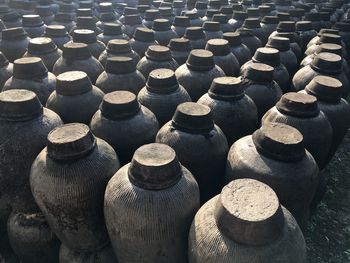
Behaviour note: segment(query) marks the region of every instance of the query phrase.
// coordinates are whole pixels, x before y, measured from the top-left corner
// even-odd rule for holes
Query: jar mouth
[[[213,53],[214,56],[225,56],[231,54],[230,47],[228,41],[224,39],[210,39],[212,40],[208,40],[205,48]]]
[[[64,44],[63,49],[62,57],[66,59],[70,59],[75,60],[73,59],[82,60],[87,59],[91,57],[91,54],[88,48],[87,44],[83,43],[67,42],[69,43]]]
[[[186,62],[187,67],[193,70],[198,71],[208,71],[214,68],[215,66],[214,60],[213,58],[213,54],[211,51],[200,49],[195,49],[191,51],[189,56]]]
[[[219,77],[214,79],[208,92],[208,95],[213,99],[228,101],[231,101],[238,100],[244,97],[245,94],[244,91],[241,78],[231,77]]]
[[[281,64],[280,59],[279,51],[277,49],[271,48],[258,48],[253,57],[252,56],[252,61],[257,63],[261,63],[269,65],[273,67],[276,67],[280,65]]]
[[[342,70],[342,58],[339,56],[335,54],[327,52],[324,52],[317,54],[312,61],[310,65],[310,67],[314,70],[318,72],[329,74],[340,74]]]
[[[244,74],[243,78],[246,79],[254,81],[258,83],[269,83],[273,81],[273,76],[274,68],[266,64],[260,63],[252,63],[247,69]]]
[[[53,52],[57,50],[58,49],[54,42],[49,38],[45,37],[37,37],[39,38],[34,38],[29,41],[28,47],[27,49],[30,54],[35,55],[48,54]]]
[[[342,84],[339,80],[332,77],[324,76],[319,76],[321,75],[317,76],[305,87],[305,91],[309,94],[315,96],[318,100],[332,103],[336,103],[340,101],[342,96],[342,89],[343,85]]]
[[[149,46],[145,54],[145,56],[149,59],[157,61],[168,61],[172,59],[171,54],[171,52],[169,48],[164,46],[154,45],[150,45],[152,46]]]
[[[85,72],[81,71],[69,71],[61,74],[57,76],[56,87],[56,92],[59,94],[66,96],[73,96],[83,94],[88,92],[92,90],[92,84],[89,78]]]

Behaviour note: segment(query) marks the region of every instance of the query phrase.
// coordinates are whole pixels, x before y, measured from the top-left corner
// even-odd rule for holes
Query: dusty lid
[[[84,28],[82,29],[92,28],[96,27],[96,21],[94,17],[90,16],[78,16],[76,25],[79,27]]]
[[[71,22],[75,20],[75,14],[73,13],[56,13],[54,19],[55,21],[62,22]]]
[[[125,17],[124,24],[127,25],[132,26],[137,25],[141,25],[142,23],[142,22],[141,18],[139,14],[134,14],[136,15],[126,15]]]
[[[275,241],[281,234],[285,223],[283,213],[276,193],[268,186],[256,180],[250,179],[239,179],[231,182],[223,188],[215,209],[214,216],[218,227],[221,232],[230,239],[240,244],[251,246],[259,246]]]
[[[203,24],[203,29],[204,31],[215,32],[220,31],[220,23],[215,21],[205,21]]]
[[[227,32],[223,34],[223,39],[225,39],[229,42],[230,46],[238,46],[242,44],[241,38],[239,32]]]
[[[313,80],[305,87],[305,91],[309,94],[315,96],[319,101],[332,102],[337,103],[335,102],[341,101],[340,100],[342,96],[342,90],[343,86],[341,82],[337,79],[328,76],[324,76],[320,75],[313,78]]]
[[[174,26],[186,27],[190,27],[190,21],[189,17],[185,16],[175,16],[173,23]]]
[[[111,74],[115,74],[115,75],[131,73],[136,71],[136,66],[133,59],[130,57],[126,57],[114,56],[116,57],[111,57],[107,58],[105,69],[106,72]]]
[[[302,134],[296,129],[288,125],[280,123],[269,123],[264,125],[253,133],[252,139],[257,150],[263,155],[269,158],[280,161],[292,162],[300,160],[304,157],[305,153],[303,138]]]
[[[212,20],[212,21],[219,22],[221,24],[226,24],[228,21],[228,19],[227,15],[223,14],[214,14]]]
[[[200,1],[196,1],[195,6],[196,9],[198,10],[202,10],[207,9],[207,3],[205,2]]]
[[[230,54],[231,53],[229,43],[227,40],[223,39],[210,39],[212,40],[208,40],[206,45],[205,49],[210,51],[212,52],[214,56],[225,56]]]
[[[211,111],[209,107],[197,103],[191,102],[186,102],[177,106],[175,113],[172,119],[172,124],[175,128],[186,132],[193,133],[207,133],[214,128],[214,123],[212,117]]]
[[[72,123],[68,124],[65,124],[55,128],[48,134],[47,143],[47,153],[50,158],[61,161],[79,159],[89,154],[94,150],[96,143],[96,139],[95,137],[87,125],[80,123]]]
[[[350,32],[350,23],[342,22],[337,22],[336,24],[335,22],[334,28],[340,31],[345,32]]]
[[[134,39],[141,42],[145,42],[147,43],[156,41],[155,40],[155,38],[154,31],[151,29],[140,27],[138,29],[137,27],[134,33]]]
[[[248,17],[252,17],[252,18],[256,17],[260,17],[260,12],[259,8],[254,7],[250,7],[246,9],[248,16]]]
[[[43,114],[43,107],[35,93],[31,91],[22,89],[14,89],[10,90],[4,91],[0,93],[0,120],[11,121],[27,121],[38,117]]]
[[[38,15],[23,15],[22,18],[22,26],[25,27],[38,27],[44,25],[44,23],[40,16]]]
[[[90,51],[89,50],[87,44],[83,43],[78,43],[70,42],[72,43],[68,43],[64,44],[63,49],[62,57],[66,59],[74,59],[81,60],[86,59],[91,57]]]
[[[266,24],[278,24],[279,22],[279,18],[276,16],[266,16],[262,19],[261,23]]]
[[[218,9],[217,9],[209,8],[211,9],[207,9],[205,16],[209,18],[212,18],[214,16],[212,15],[219,14],[220,14],[220,10]],[[209,20],[211,19],[207,19]]]
[[[41,79],[47,77],[48,71],[41,58],[37,57],[22,57],[24,58],[17,59],[14,61],[13,70],[13,77],[16,78],[20,79],[29,80]]]
[[[104,35],[109,35],[118,36],[123,34],[121,25],[117,23],[105,23],[104,26],[103,31]]]
[[[99,20],[102,22],[115,22],[117,19],[117,17],[115,13],[113,12],[110,12],[106,13],[101,13],[99,17]]]
[[[246,18],[243,24],[243,27],[250,29],[252,29],[261,28],[260,23],[260,19],[258,18]]]
[[[244,96],[244,87],[243,89],[241,78],[231,77],[219,77],[214,79],[212,83],[208,92],[208,95],[213,99],[229,101],[240,99]]]
[[[129,41],[124,39],[113,39],[108,42],[106,50],[108,53],[115,54],[123,54],[128,53],[132,51]]]
[[[93,15],[93,10],[90,8],[79,8],[79,10],[78,8],[76,12],[77,16],[77,19],[79,19],[79,17],[92,17]]]
[[[273,82],[273,76],[274,68],[266,64],[260,63],[252,63],[247,69],[244,73],[244,78],[254,81],[258,83],[270,83],[272,80]]]
[[[234,19],[239,21],[243,21],[248,18],[248,16],[246,12],[242,11],[234,11],[233,13],[233,17]]]
[[[281,64],[280,59],[280,55],[278,50],[274,48],[263,47],[257,49],[252,59],[254,62],[263,63],[273,67],[275,67]]]
[[[149,5],[137,5],[136,8],[137,6],[138,13],[142,14],[146,13],[144,12],[149,9]]]
[[[205,35],[202,28],[194,26],[195,27],[187,27],[185,31],[184,38],[186,38],[190,40],[194,40],[205,39]]]
[[[67,30],[66,30],[65,26],[61,25],[50,25],[46,27],[45,32],[45,36],[62,37],[67,36],[68,34]]]
[[[198,71],[208,71],[214,68],[215,66],[213,55],[214,54],[210,51],[202,49],[195,49],[191,51],[189,56],[186,62],[187,67],[188,67],[193,70]]]
[[[237,11],[243,11],[243,6],[239,3],[232,3],[232,7],[234,12]]]
[[[76,9],[76,8],[73,2],[61,2],[59,5],[59,10],[60,12],[69,13],[74,13]]]
[[[318,72],[329,74],[340,74],[342,70],[342,58],[338,55],[332,53],[324,52],[316,55],[313,59],[310,65],[312,69],[313,69]]]
[[[146,85],[147,90],[154,93],[167,94],[171,93],[177,90],[179,86],[179,85],[175,76],[174,71],[170,70],[171,69],[159,68],[161,69],[156,69],[150,72]]]
[[[186,11],[185,13],[185,17],[186,15],[190,20],[194,20],[199,18],[199,16],[197,12],[195,11]]]
[[[280,21],[288,21],[290,20],[290,16],[289,13],[279,12],[277,12],[277,17],[278,17]]]
[[[319,44],[324,43],[331,43],[340,45],[342,44],[341,40],[343,38],[339,35],[327,33],[325,33],[321,35],[318,41]]]
[[[324,28],[322,29],[318,32],[318,36],[322,36],[324,34],[332,34],[339,35],[339,30],[333,28],[333,29]]]
[[[99,3],[97,8],[100,13],[114,12],[113,4],[110,2],[101,2],[103,3]]]
[[[172,60],[171,52],[169,48],[164,46],[156,45],[153,45],[149,46],[145,54],[145,56],[149,59],[157,61],[167,61]]]
[[[168,45],[168,46],[171,50],[172,51],[188,51],[188,52],[192,49],[191,44],[189,40],[184,38],[175,38],[171,39]]]
[[[290,41],[289,39],[285,37],[281,37],[273,36],[274,37],[270,37],[266,45],[266,47],[269,47],[277,49],[281,52],[290,50]]]
[[[28,46],[28,52],[32,55],[37,55],[48,54],[53,52],[57,50],[57,46],[56,45],[52,40],[51,38],[45,37],[36,37],[38,38],[34,38],[30,39]]]
[[[82,43],[89,44],[96,43],[97,41],[96,33],[94,31],[87,29],[75,29],[73,32],[73,41],[76,43]]]
[[[276,104],[276,108],[282,113],[288,115],[296,117],[306,118],[313,117],[317,116],[319,113],[319,109],[317,104],[317,100],[315,96],[299,93],[291,92],[283,95],[280,99]]]
[[[230,6],[223,6],[220,8],[220,12],[223,14],[228,15],[232,15],[233,13],[233,7],[229,5]]]
[[[296,25],[294,21],[283,21],[279,22],[279,23],[277,27],[277,32],[295,32],[296,30]]]
[[[5,66],[9,65],[9,62],[5,55],[4,56],[3,52],[0,51],[0,66],[1,68]]]
[[[342,46],[341,46],[337,44],[326,43],[324,44],[319,45],[315,52],[315,54],[323,53],[326,52],[336,54],[340,56],[342,56]]]
[[[92,90],[92,84],[89,78],[85,72],[81,71],[68,71],[57,76],[56,85],[56,92],[61,95],[68,96],[72,96],[86,93]]]
[[[14,39],[23,38],[27,36],[27,34],[22,27],[16,27],[14,28],[3,29],[2,32],[2,39],[5,40],[10,40]]]
[[[150,9],[145,11],[145,17],[144,15],[145,20],[149,21],[153,21],[155,19],[159,16],[159,10],[155,9]]]
[[[309,31],[313,30],[312,22],[310,21],[298,21],[296,24],[296,31]]]
[[[112,120],[117,120],[131,117],[137,114],[140,110],[140,104],[138,103],[136,95],[128,91],[115,91],[104,95],[103,100],[100,106],[101,114],[106,118]]]
[[[128,170],[128,175],[131,183],[141,188],[149,190],[160,190],[168,188],[176,184],[182,178],[182,169],[175,152],[170,146],[163,144],[153,143],[144,145],[137,149],[134,154]]]
[[[152,29],[155,31],[167,31],[171,29],[171,24],[169,20],[167,19],[163,19],[163,18],[161,19],[155,19],[153,25]]]

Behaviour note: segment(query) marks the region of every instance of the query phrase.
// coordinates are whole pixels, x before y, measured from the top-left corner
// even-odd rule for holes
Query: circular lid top
[[[38,38],[34,38],[30,39],[28,46],[28,51],[31,55],[35,55],[46,54],[53,52],[57,50],[57,46],[56,45],[52,40],[51,38],[45,37],[36,37]]]
[[[214,79],[212,83],[208,92],[208,95],[213,99],[229,101],[240,99],[244,96],[244,89],[242,83],[241,78],[231,77],[219,77]]]
[[[182,173],[182,169],[175,152],[170,146],[163,144],[153,143],[144,145],[137,149],[134,154],[128,170],[128,173],[131,183],[141,188],[149,190],[161,190],[173,186],[181,179]]]
[[[256,180],[250,179],[239,179],[231,182],[223,188],[215,209],[214,215],[218,228],[224,235],[240,244],[257,246],[266,244],[277,239],[281,233],[284,225],[284,216],[276,193],[268,186]]]
[[[295,32],[296,30],[296,23],[293,21],[283,21],[279,22],[279,23],[277,27],[277,32]]]
[[[185,31],[184,37],[190,40],[194,40],[205,39],[205,35],[202,28],[200,27],[192,26],[194,27],[187,27]]]
[[[257,49],[252,59],[254,62],[263,63],[273,67],[280,65],[280,55],[278,50],[274,48],[271,48],[263,47]]]
[[[177,106],[175,113],[172,119],[172,125],[177,129],[181,130],[185,132],[194,133],[206,133],[210,131],[214,128],[214,123],[212,118],[212,114],[210,108],[204,105],[192,102],[186,102]]]
[[[241,11],[234,11],[233,13],[233,17],[234,19],[240,21],[244,21],[247,17],[248,19],[248,16],[247,12]]]
[[[117,23],[105,23],[104,26],[103,30],[103,34],[108,35],[118,36],[123,34],[121,25]]]
[[[244,73],[244,78],[246,78],[252,81],[254,81],[258,83],[269,83],[273,81],[273,76],[274,68],[266,64],[260,63],[253,63],[251,64],[250,64],[246,71]]]
[[[131,46],[128,40],[122,39],[113,39],[108,41],[106,52],[113,54],[121,54],[128,53],[132,51]]]
[[[48,134],[47,143],[47,153],[50,158],[61,161],[68,160],[78,159],[83,157],[87,155],[92,152],[95,147],[96,143],[96,138],[92,133],[87,125],[80,123],[70,123],[55,128]]]
[[[112,120],[117,120],[134,116],[139,112],[140,108],[140,104],[138,103],[136,95],[128,91],[115,91],[104,95],[103,100],[100,106],[101,114],[106,118]]]
[[[327,52],[323,52],[316,55],[313,59],[310,65],[312,69],[316,70],[315,71],[327,74],[340,74],[342,70],[342,59],[339,55]]]
[[[296,31],[309,31],[313,30],[312,22],[310,21],[298,21],[296,24]]]
[[[144,15],[145,20],[149,21],[153,21],[155,19],[159,16],[159,10],[157,9],[150,9],[145,11],[145,17]]]
[[[320,53],[328,52],[331,53],[336,54],[340,56],[342,56],[342,46],[341,46],[337,44],[326,43],[324,44],[319,45],[315,52],[316,55]]]
[[[0,67],[3,67],[9,65],[9,62],[5,55],[4,56],[3,52],[0,51]]]
[[[322,28],[324,29],[320,29],[319,33],[318,31],[318,36],[321,36],[326,33],[328,34],[332,34],[339,35],[339,30],[332,28],[334,29]]]
[[[226,24],[228,21],[228,16],[224,14],[214,14],[212,20],[212,21],[219,22],[221,24]]]
[[[126,74],[131,73],[136,71],[136,66],[132,58],[130,57],[114,56],[116,57],[111,57],[107,58],[105,69],[106,72],[108,73],[117,75],[122,74]]]
[[[246,18],[243,24],[243,27],[250,29],[261,28],[260,23],[260,19],[258,18]]]
[[[150,72],[146,85],[147,90],[156,93],[166,94],[171,93],[177,90],[179,86],[179,85],[175,76],[174,71],[170,70],[171,69],[159,68],[161,69],[156,69]]]
[[[83,43],[79,43],[72,42],[64,44],[63,49],[62,57],[66,59],[78,59],[82,60],[91,57],[90,51],[89,50],[87,44]]]
[[[171,54],[171,52],[169,48],[165,46],[156,45],[152,45],[150,46],[149,46],[145,54],[145,56],[149,59],[157,61],[168,61],[172,59]]]
[[[67,22],[71,22],[75,20],[75,14],[73,13],[56,13],[54,19],[54,20],[60,22],[58,21]]]
[[[294,9],[290,9],[289,12],[290,16],[292,17],[299,18],[303,18],[301,17],[305,14],[305,10],[301,8],[296,8]]]
[[[173,23],[174,26],[186,27],[190,27],[190,18],[187,16],[175,16]]]
[[[27,36],[27,34],[22,27],[16,27],[14,28],[3,29],[2,32],[2,39],[5,40],[9,40],[18,38],[22,38]]]
[[[342,96],[342,88],[343,86],[341,82],[337,79],[328,76],[324,76],[320,75],[315,77],[314,77],[312,81],[305,87],[305,91],[309,94],[314,96],[320,101],[331,102],[335,102],[333,103],[339,102]]]
[[[153,30],[151,29],[146,28],[142,27],[137,27],[134,33],[134,39],[138,41],[145,42],[154,42],[155,40],[155,35]]]
[[[82,94],[88,92],[93,89],[92,88],[92,84],[89,78],[85,72],[81,71],[68,71],[57,76],[56,87],[56,92],[59,94],[66,96],[72,96]]]
[[[124,24],[127,25],[132,26],[137,25],[141,25],[142,23],[142,22],[141,18],[139,14],[136,14],[132,15],[126,15],[125,17]]]
[[[191,44],[189,40],[184,38],[174,38],[172,39],[171,39],[168,45],[168,46],[171,50],[172,51],[190,51],[192,49]]]
[[[210,39],[212,40],[208,40],[206,45],[205,49],[208,50],[212,52],[214,56],[225,56],[231,54],[229,43],[227,40],[223,39]]]
[[[79,10],[78,8],[76,12],[77,16],[77,20],[80,17],[92,17],[93,15],[93,10],[90,8],[79,8]],[[94,17],[93,19],[95,19]]]
[[[83,29],[92,28],[96,28],[96,21],[95,17],[91,16],[79,16],[77,18],[77,22],[76,24],[78,27],[82,27]]]
[[[288,38],[284,37],[272,36],[274,37],[269,38],[268,43],[267,41],[266,47],[269,47],[277,49],[282,52],[290,50],[290,41]]]
[[[186,11],[185,14],[185,16],[189,17],[190,20],[194,20],[199,18],[199,16],[197,12],[195,11]]]
[[[252,139],[257,150],[263,155],[269,158],[280,161],[291,161],[291,162],[300,160],[304,157],[305,153],[302,134],[296,129],[288,125],[280,123],[270,123],[265,125],[264,125],[253,133]]]
[[[219,14],[220,12],[220,10],[216,9],[207,9],[205,16],[209,18],[212,18],[215,14]]]
[[[261,23],[266,24],[278,24],[279,22],[279,18],[276,16],[266,16],[262,19]]]
[[[191,51],[189,56],[186,62],[187,67],[193,70],[198,71],[208,71],[214,68],[215,66],[213,55],[214,54],[210,51],[201,49],[195,49]]]
[[[103,2],[98,4],[98,8],[97,8],[100,13],[112,12],[114,11],[113,4],[110,2]]]
[[[75,29],[73,32],[73,41],[77,43],[82,43],[89,44],[97,42],[97,38],[95,32],[91,30],[87,29]]]
[[[168,19],[164,19],[162,18],[160,19],[155,19],[153,25],[152,29],[155,31],[167,31],[171,29],[171,24],[169,20]]]
[[[241,38],[239,32],[225,32],[223,35],[223,39],[226,39],[229,43],[230,46],[238,46],[242,44]]]
[[[66,26],[60,25],[50,25],[46,27],[45,32],[45,36],[64,36],[68,35],[68,33],[65,27]]]
[[[205,21],[203,24],[203,29],[204,31],[215,32],[220,31],[220,23],[215,21]]]
[[[46,77],[48,72],[48,71],[41,58],[37,57],[24,57],[22,58],[17,59],[14,61],[13,72],[13,77],[20,79],[29,80],[41,79]]]
[[[339,35],[327,33],[325,33],[321,35],[318,41],[318,44],[325,43],[331,43],[340,45],[342,44],[341,41],[342,37]]]
[[[42,26],[44,23],[40,16],[38,15],[23,15],[22,18],[22,23],[23,27],[33,27]]]
[[[115,13],[113,12],[109,12],[105,13],[101,13],[99,16],[99,20],[102,22],[115,22],[117,19],[117,17]]]
[[[22,89],[13,89],[11,90],[4,91],[0,93],[0,120],[11,121],[25,121],[30,120],[42,115],[43,111],[43,107],[35,93],[31,91]]]
[[[315,96],[299,93],[291,92],[283,95],[280,99],[276,104],[276,108],[282,113],[288,115],[296,117],[306,118],[313,117],[317,116],[319,113],[319,109],[317,104],[317,100]]]

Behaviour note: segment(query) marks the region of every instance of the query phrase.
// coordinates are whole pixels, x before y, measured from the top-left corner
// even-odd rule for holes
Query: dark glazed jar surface
[[[239,179],[230,183],[222,189],[221,194],[216,196],[203,205],[196,215],[191,227],[189,237],[189,263],[195,263],[206,262],[210,263],[219,262],[224,263],[235,262],[254,262],[269,263],[273,262],[300,263],[306,263],[306,244],[302,233],[295,219],[287,209],[280,205],[278,198],[274,191],[267,185],[252,179]],[[218,251],[217,247],[226,247]]]
[[[238,61],[241,67],[245,62],[246,62],[251,59],[252,55],[248,47],[242,43],[242,41],[239,33],[235,32],[228,32],[224,33],[222,38],[227,40],[229,43],[232,54],[234,54]]]
[[[95,114],[92,119],[90,125],[91,129],[95,135],[105,140],[115,149],[122,164],[130,162],[134,152],[136,149],[145,144],[154,142],[156,134],[159,128],[158,122],[154,114],[149,109],[139,104],[135,94],[127,91],[115,91],[105,95],[99,110]]]
[[[54,128],[49,134],[47,140],[47,145],[37,157],[32,166],[30,178],[31,189],[36,201],[52,230],[64,244],[74,250],[87,251],[98,250],[110,242],[104,222],[103,209],[103,199],[106,186],[111,177],[120,167],[117,155],[111,146],[104,141],[95,137],[85,124],[73,123]]]
[[[206,201],[218,193],[224,185],[224,177],[225,161],[228,150],[228,144],[225,136],[220,128],[214,124],[210,108],[206,106],[191,102],[187,102],[179,105],[171,121],[165,124],[159,131],[156,138],[156,142],[166,144],[170,146],[175,150],[180,162],[189,169],[196,179],[199,185],[202,203]]]
[[[169,44],[168,47],[170,48],[172,56],[176,62],[180,65],[184,64],[186,61],[192,49],[192,48],[191,44],[189,40],[184,38],[173,38],[175,39],[171,39]]]
[[[6,81],[12,76],[13,72],[13,64],[8,61],[8,60],[2,52],[0,50],[0,91],[1,91]]]
[[[242,43],[248,47],[250,51],[251,55],[252,53],[253,55],[258,48],[263,46],[262,43],[262,41],[253,34],[252,30],[243,28],[240,29],[236,31],[240,34]]]
[[[27,35],[23,28],[19,27],[14,27],[16,28],[11,28],[2,30],[2,38],[0,44],[0,49],[4,54],[7,58],[9,61],[13,63],[16,59],[21,58],[25,53],[30,39]]]
[[[194,177],[185,167],[181,165],[175,151],[170,147],[164,144],[153,143],[144,145],[137,149],[134,154],[131,162],[121,168],[113,177],[108,184],[105,195],[105,217],[108,230],[115,253],[119,263],[138,262],[142,257],[142,262],[149,263],[157,262],[162,263],[175,263],[187,261],[187,247],[188,231],[194,216],[200,206],[198,185]]]

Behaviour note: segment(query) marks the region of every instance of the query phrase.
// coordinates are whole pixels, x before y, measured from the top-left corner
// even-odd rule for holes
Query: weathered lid
[[[202,1],[196,1],[195,6],[196,9],[198,10],[202,10],[207,9],[207,3]]]
[[[212,83],[208,92],[208,95],[213,99],[229,101],[240,99],[244,96],[244,87],[243,89],[241,78],[231,77],[219,77],[214,79]]]
[[[50,158],[61,161],[65,161],[78,159],[83,157],[89,154],[94,150],[96,143],[96,139],[95,137],[87,125],[80,123],[70,123],[55,128],[48,134],[47,143],[47,153]]]
[[[109,41],[108,42],[107,47],[106,49],[108,53],[115,54],[123,54],[128,53],[132,51],[129,41],[124,39],[113,39]]]
[[[242,11],[234,11],[233,14],[233,18],[236,20],[240,21],[244,21],[248,16],[246,12]]]
[[[335,22],[334,28],[340,31],[345,32],[349,32],[350,30],[350,23],[344,22],[337,22],[336,24]]]
[[[202,49],[195,49],[191,51],[189,56],[186,62],[186,65],[191,69],[197,71],[208,71],[214,68],[215,66],[213,55],[214,54],[210,51]]]
[[[155,38],[154,31],[151,29],[140,27],[138,29],[137,27],[134,33],[134,39],[138,41],[145,42],[154,42],[155,40]]]
[[[73,41],[77,43],[81,43],[90,44],[97,42],[97,39],[96,34],[94,31],[87,29],[75,29],[73,32]]]
[[[186,16],[191,20],[198,19],[199,17],[198,13],[195,11],[187,11],[185,12],[185,16]]]
[[[137,6],[138,13],[144,14],[146,10],[150,9],[149,8],[149,5],[137,5],[136,8]]]
[[[339,30],[332,28],[334,29],[322,28],[324,29],[320,29],[319,33],[318,31],[318,36],[322,36],[324,34],[332,34],[339,35]]]
[[[154,20],[152,29],[155,31],[167,31],[171,29],[171,24],[169,20],[168,19],[164,19],[162,18],[160,19],[156,19]]]
[[[189,40],[184,38],[174,38],[172,39],[171,39],[168,45],[168,46],[171,50],[172,51],[190,51],[192,49],[191,44]]]
[[[170,146],[163,144],[153,143],[144,145],[137,149],[134,154],[128,170],[129,181],[138,187],[149,190],[161,190],[175,185],[182,177],[182,169],[175,152]]]
[[[316,55],[313,59],[310,65],[312,69],[319,72],[329,74],[337,74],[341,73],[342,69],[342,58],[338,55],[332,53],[324,52]]]
[[[321,35],[318,41],[318,43],[331,43],[340,45],[342,44],[341,41],[342,37],[339,35],[327,33],[325,33]]]
[[[157,61],[168,61],[172,59],[171,52],[169,48],[164,46],[156,45],[153,45],[149,46],[145,54],[145,56],[149,59]]]
[[[173,23],[174,26],[186,27],[190,27],[190,18],[187,16],[175,16]]]
[[[108,119],[115,120],[131,117],[135,115],[139,112],[140,108],[140,104],[138,103],[136,95],[128,91],[115,91],[104,95],[103,100],[100,106],[100,109],[103,116]]]
[[[250,64],[246,71],[244,73],[244,78],[260,83],[270,83],[272,80],[273,82],[273,76],[274,68],[266,64],[260,63],[253,63],[251,64]]]
[[[266,16],[262,19],[261,23],[266,24],[278,24],[279,22],[279,18],[276,16]]]
[[[68,35],[68,33],[65,27],[66,26],[60,25],[50,25],[46,27],[45,32],[45,36],[50,36],[57,37],[64,36]]]
[[[136,15],[126,15],[125,17],[124,24],[127,25],[133,26],[136,25],[141,25],[142,23],[142,22],[141,18],[139,14],[134,14]]]
[[[276,107],[281,113],[292,116],[304,118],[314,117],[319,114],[319,109],[317,104],[317,100],[315,96],[299,93],[291,92],[283,95],[280,99],[276,104]]]
[[[226,39],[229,43],[230,46],[238,46],[242,44],[241,38],[239,32],[227,32],[223,34],[223,39]]]
[[[319,76],[314,77],[312,81],[305,87],[305,91],[309,94],[315,96],[318,100],[328,102],[339,102],[342,96],[342,90],[343,86],[341,82],[339,80],[332,77],[319,75]]]
[[[234,12],[237,11],[243,11],[243,6],[239,3],[233,3],[231,4]]]
[[[27,121],[35,118],[43,114],[43,107],[35,93],[31,91],[22,89],[11,89],[13,90],[8,90],[0,93],[0,120],[11,121]]]
[[[2,39],[5,40],[9,40],[18,38],[22,38],[27,36],[27,34],[22,27],[16,27],[14,28],[3,29],[2,32]]]
[[[56,92],[61,95],[68,96],[72,96],[86,93],[92,90],[92,84],[89,78],[85,72],[81,71],[69,71],[61,74],[57,76],[56,85]]]
[[[290,17],[301,18],[303,18],[301,17],[305,14],[305,10],[301,8],[297,8],[293,9],[290,9],[289,11]]]
[[[296,25],[294,21],[283,21],[279,22],[279,23],[277,27],[277,32],[295,32],[296,30]]]
[[[113,57],[107,58],[105,69],[106,72],[112,74],[116,74],[116,75],[120,74],[124,74],[131,73],[136,71],[136,66],[133,59],[130,57],[125,57],[115,56],[117,57]]]
[[[227,40],[223,39],[210,39],[212,40],[208,40],[206,45],[205,49],[210,51],[212,52],[214,56],[225,56],[230,54],[231,53],[229,43]]]
[[[8,65],[9,63],[9,61],[3,53],[3,52],[0,51],[0,67],[3,67]]]
[[[280,21],[288,21],[290,20],[290,16],[289,13],[279,12],[277,12],[277,17],[278,17]]]
[[[128,6],[124,8],[123,16],[124,15],[128,15],[139,14],[137,8]],[[113,11],[113,7],[112,10],[110,11]]]
[[[23,15],[22,18],[22,23],[23,27],[35,27],[42,26],[44,23],[40,16],[38,15]]]
[[[206,31],[215,32],[220,31],[220,23],[215,21],[205,21],[203,24],[203,30]]]
[[[54,19],[56,21],[71,22],[75,20],[75,14],[73,13],[56,13]]]
[[[261,28],[260,21],[260,19],[258,18],[247,18],[244,20],[243,27],[250,29]]]
[[[93,10],[90,8],[80,8],[76,10],[77,18],[78,19],[80,17],[92,17],[93,15]]]
[[[153,21],[155,19],[159,16],[159,10],[155,9],[150,9],[145,11],[145,17],[144,15],[145,20],[149,21]]]
[[[246,9],[248,16],[249,17],[260,17],[260,12],[259,8],[254,7],[250,7]]]
[[[41,58],[37,57],[25,57],[17,59],[14,61],[13,72],[13,77],[20,79],[29,80],[41,79],[47,76],[48,71]]]
[[[218,9],[214,9],[210,8],[212,9],[207,9],[206,13],[206,17],[209,17],[210,18],[214,16],[215,14],[219,14],[220,12],[220,10]]]
[[[324,44],[319,45],[315,52],[315,54],[324,53],[322,52],[327,52],[339,55],[340,56],[342,56],[342,46],[341,46],[337,44],[326,43]]]
[[[212,20],[212,21],[219,22],[221,24],[226,24],[228,21],[228,19],[227,15],[223,14],[214,14]]]
[[[98,4],[98,8],[97,8],[100,13],[114,12],[113,4],[110,2],[103,2]]]
[[[151,92],[156,93],[166,94],[171,93],[177,90],[179,86],[173,70],[162,68],[158,69],[156,69],[150,72],[146,85],[147,90]]]
[[[61,2],[59,5],[59,10],[60,12],[69,13],[74,13],[76,9],[76,8],[73,2]]]
[[[210,108],[204,105],[192,102],[186,102],[177,106],[175,113],[172,119],[172,124],[175,128],[186,132],[193,133],[206,133],[210,131],[214,128],[214,123],[212,118],[212,114]]]
[[[123,34],[121,25],[117,23],[106,23],[104,24],[103,33],[106,35],[118,36]]]
[[[284,37],[272,36],[274,37],[270,37],[266,45],[266,47],[269,47],[277,49],[282,52],[284,51],[288,51],[290,48],[290,41],[288,38]]]
[[[96,26],[96,21],[95,17],[89,16],[79,16],[77,17],[77,21],[76,25],[79,27],[82,27],[84,29],[91,28],[95,28]]]
[[[263,47],[257,49],[252,59],[254,62],[263,63],[273,67],[275,67],[281,64],[280,59],[280,55],[278,50],[274,48]]]
[[[276,193],[268,186],[256,180],[250,179],[239,179],[231,182],[223,188],[215,209],[214,215],[218,228],[224,235],[240,244],[252,246],[260,246],[272,242],[278,238],[282,232],[285,223],[283,213]]]
[[[280,123],[267,123],[269,124],[264,124],[261,128],[255,131],[252,136],[252,139],[257,150],[263,155],[274,160],[292,162],[300,160],[304,157],[305,153],[302,134],[296,129],[288,125]]]
[[[233,7],[229,5],[227,6],[223,6],[220,8],[220,12],[223,14],[228,15],[232,15],[233,13]]]
[[[68,43],[64,44],[63,49],[62,57],[66,59],[75,59],[80,60],[89,58],[91,55],[89,50],[87,44],[83,43],[79,43],[71,42],[72,43]]]
[[[194,26],[195,27],[187,27],[185,31],[184,37],[190,40],[194,40],[205,39],[205,35],[202,28]]]
[[[57,50],[57,46],[56,45],[52,40],[51,38],[45,37],[38,37],[36,38],[30,39],[28,46],[28,52],[32,55],[37,55],[48,54]]]
[[[296,31],[309,31],[313,30],[312,22],[310,21],[298,21],[296,24]]]

